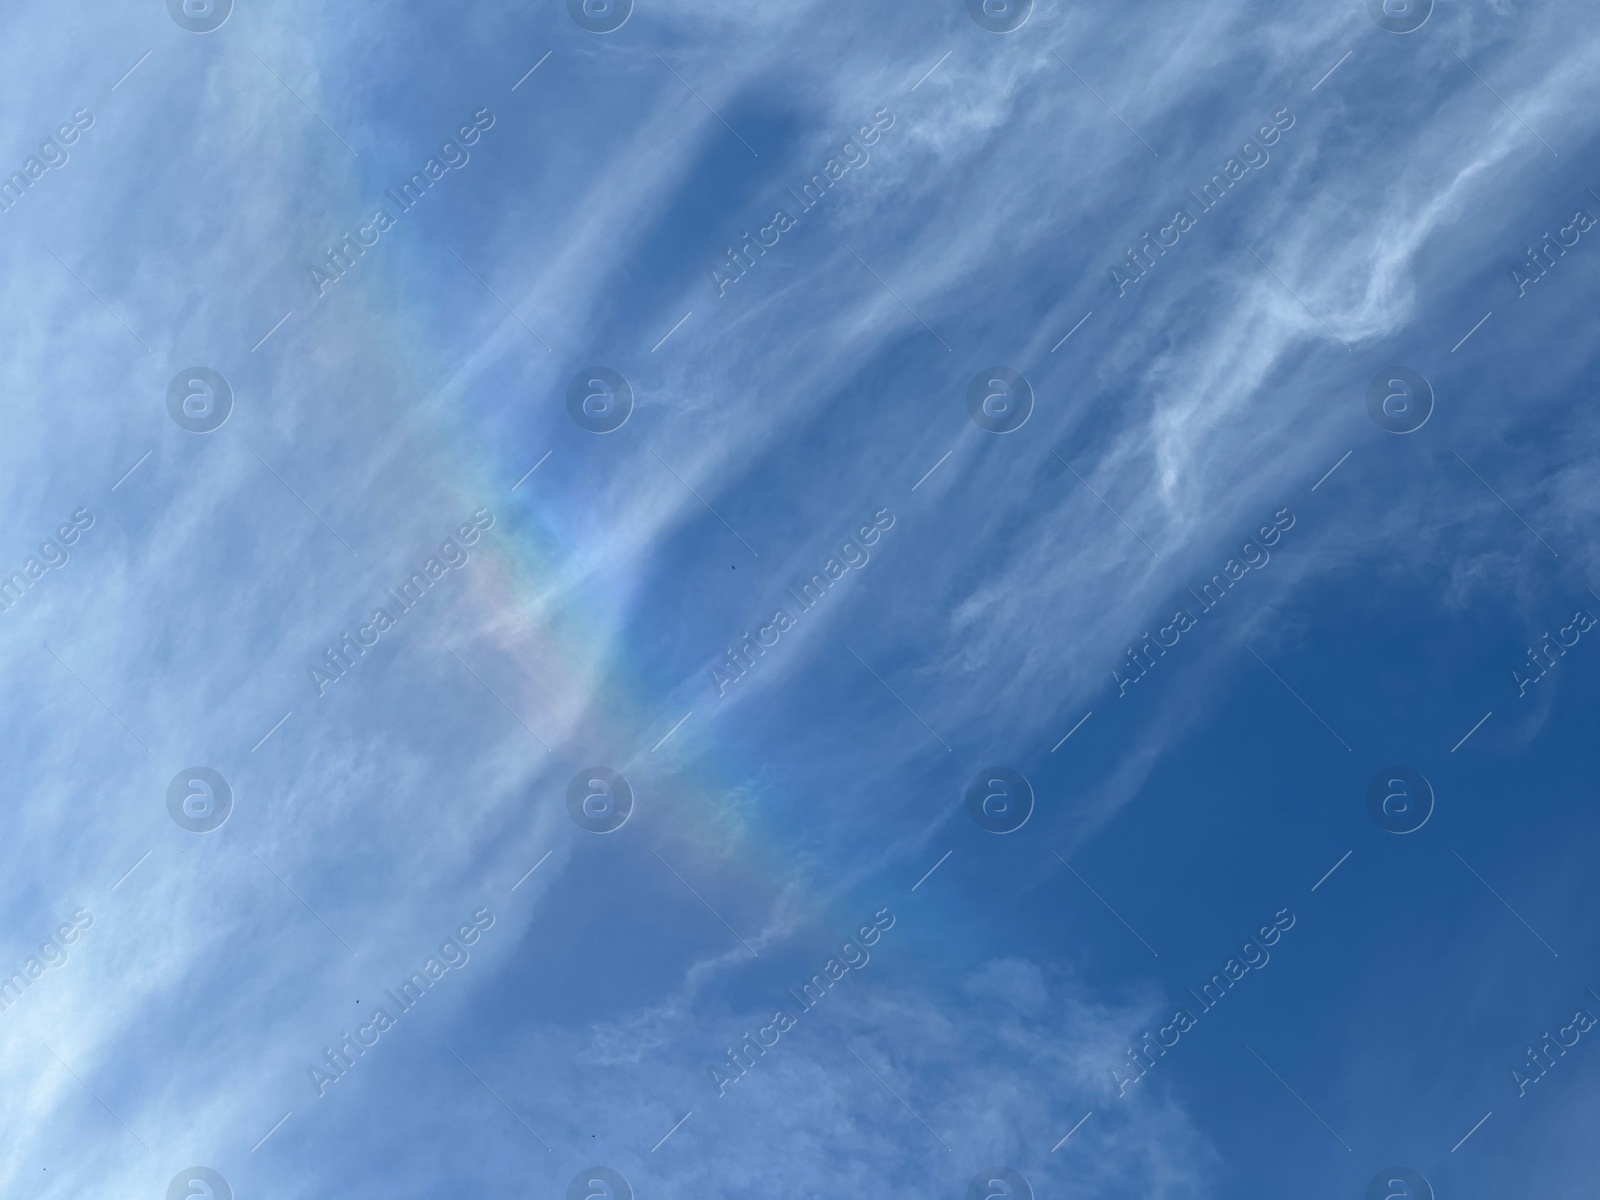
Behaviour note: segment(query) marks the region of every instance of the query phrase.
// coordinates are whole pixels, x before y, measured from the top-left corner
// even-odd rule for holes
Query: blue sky
[[[1411,33],[1386,30],[1366,5],[1037,3],[1013,32],[984,29],[966,5],[648,3],[602,34],[552,0],[507,9],[240,3],[204,33],[152,2],[108,12],[16,5],[0,44],[3,387],[0,635],[9,790],[0,911],[2,1189],[36,1196],[783,1195],[1160,1197],[1568,1194],[1590,1177],[1581,1150],[1599,1105],[1600,925],[1587,898],[1600,643],[1591,387],[1600,213],[1594,39],[1582,5],[1439,0]],[[1001,768],[1027,779],[1034,806],[1020,829],[990,833],[965,801]],[[1027,380],[1033,405],[1021,427],[994,433],[967,406],[1001,367]],[[1429,781],[1428,821],[1398,835],[1368,812],[1400,767]],[[1368,413],[1403,367],[1432,389],[1427,422],[1397,434]],[[600,367],[627,381],[628,419],[604,433],[573,419]],[[603,770],[628,781],[626,821],[588,794]]]

